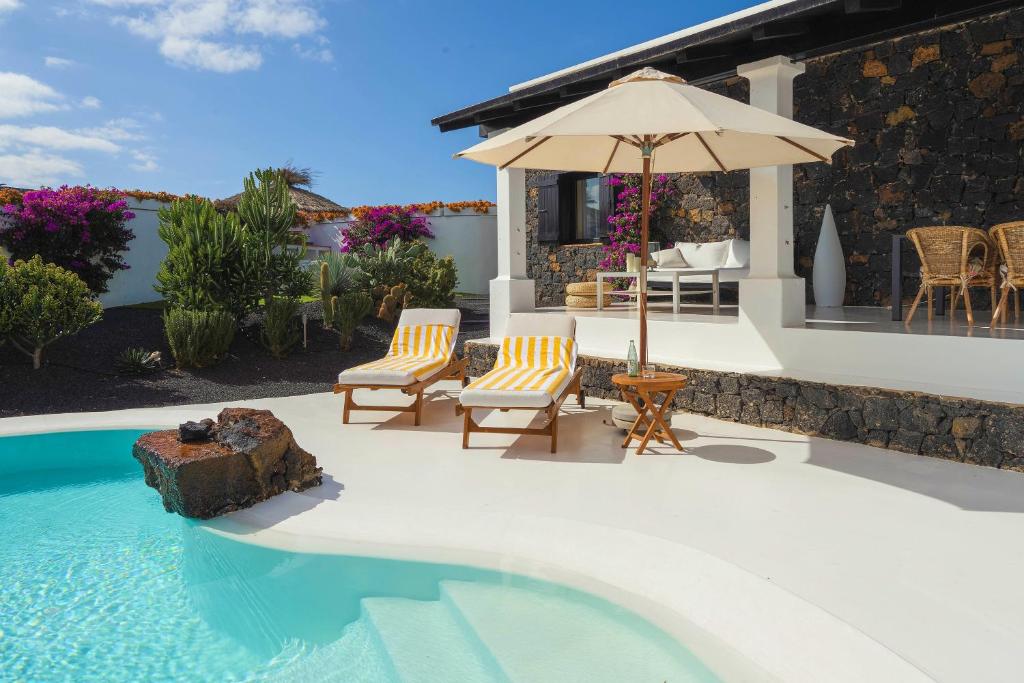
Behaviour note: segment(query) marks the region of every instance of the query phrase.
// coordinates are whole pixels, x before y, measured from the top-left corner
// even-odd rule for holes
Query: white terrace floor
[[[687,450],[638,456],[619,447],[620,434],[604,424],[606,407],[571,408],[560,429],[561,451],[552,457],[543,438],[478,434],[471,450],[463,451],[452,397],[441,392],[429,401],[422,428],[413,429],[407,415],[359,413],[349,427],[340,425],[338,399],[327,394],[244,403],[271,409],[292,427],[300,444],[315,454],[325,470],[325,485],[302,494],[286,494],[214,525],[249,541],[306,551],[352,553],[477,564],[568,582],[628,605],[686,640],[713,664],[724,660],[715,633],[782,681],[871,681],[1016,682],[1024,669],[1024,585],[1024,475],[681,415],[673,421]],[[160,426],[214,414],[219,405],[0,420],[0,434],[104,426]],[[490,420],[519,420],[523,415],[496,414]]]
[[[969,337],[987,337],[1001,339],[1024,340],[1024,318],[1015,322],[1012,311],[1007,322],[991,326],[990,311],[976,311],[975,325],[968,325],[962,306],[953,316],[948,313],[928,321],[926,308],[922,303],[908,327],[903,321],[892,321],[890,309],[881,307],[846,307],[832,308],[808,306],[806,310],[806,328],[813,329],[900,334]],[[734,304],[721,306],[719,315],[714,315],[711,305],[682,303],[679,314],[673,313],[669,304],[657,300],[649,306],[649,316],[652,320],[689,323],[734,324],[738,323],[738,307]],[[576,316],[607,318],[634,318],[638,316],[635,306],[622,303],[616,303],[599,311],[592,309],[567,309],[563,307],[544,307],[537,310],[544,312],[569,312]],[[904,317],[909,313],[909,306],[904,306]]]

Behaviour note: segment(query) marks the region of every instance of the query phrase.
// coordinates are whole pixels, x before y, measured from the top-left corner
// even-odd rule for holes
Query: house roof
[[[695,85],[705,84],[735,75],[736,66],[779,54],[801,60],[988,14],[1018,5],[1020,0],[946,0],[940,3],[912,0],[774,0],[617,51],[510,87],[510,92],[432,119],[442,132],[479,125],[482,133],[519,124],[606,87],[610,81],[647,66],[683,77]]]
[[[345,212],[349,209],[336,203],[321,195],[299,187],[289,186],[291,196],[299,211],[314,213],[327,212]],[[218,204],[229,207],[234,207],[241,196],[240,193],[219,201]]]

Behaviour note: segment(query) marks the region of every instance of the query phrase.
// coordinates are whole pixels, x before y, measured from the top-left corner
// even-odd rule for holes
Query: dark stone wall
[[[805,164],[794,168],[796,273],[808,279],[807,302],[813,302],[810,281],[812,261],[825,204],[831,203],[847,260],[847,305],[889,305],[890,237],[917,226],[949,224],[987,228],[999,222],[1024,218],[1024,11],[1018,8],[979,19],[808,61],[806,73],[795,80],[795,119],[856,140],[856,147],[836,153],[833,165]],[[747,172],[696,174],[676,178],[677,200],[671,224],[662,226],[667,240],[716,241],[735,235],[748,237],[749,197]],[[557,247],[529,242],[530,275],[538,280],[537,305],[561,304],[564,283],[585,278],[600,259],[600,247]],[[742,101],[748,100],[747,81],[733,77],[708,88]],[[527,207],[527,234],[536,227],[535,199]],[[912,274],[904,285],[909,297],[917,292]],[[988,296],[975,296],[980,308],[988,305]],[[560,267],[553,276],[545,272],[552,263]]]
[[[676,396],[673,409],[756,426],[891,449],[902,452],[1024,472],[1024,406],[898,391],[817,383],[785,378],[692,369],[659,364],[659,368],[688,375],[688,386]],[[625,371],[625,361],[583,356],[577,362],[583,369],[582,384],[587,395],[622,400],[618,390],[609,382],[612,374]],[[494,367],[498,346],[469,340],[464,349],[470,360],[469,376],[479,377]]]

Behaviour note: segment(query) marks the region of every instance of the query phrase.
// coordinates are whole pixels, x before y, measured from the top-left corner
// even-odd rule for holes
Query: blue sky
[[[701,2],[635,0],[624,17],[621,2],[528,0],[511,3],[361,0],[0,0],[0,183],[23,185],[82,183],[223,197],[240,190],[242,176],[254,167],[293,162],[319,172],[314,189],[345,205],[494,198],[494,170],[450,156],[476,141],[476,129],[441,134],[429,124],[430,118],[506,92],[508,86],[756,3],[749,0],[705,0]]]

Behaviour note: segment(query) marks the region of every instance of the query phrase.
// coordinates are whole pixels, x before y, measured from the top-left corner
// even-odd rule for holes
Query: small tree
[[[37,255],[28,261],[17,261],[11,266],[0,270],[0,276],[5,282],[0,285],[0,291],[4,292],[0,306],[8,308],[6,313],[0,311],[0,319],[9,320],[9,339],[13,346],[32,358],[35,370],[41,368],[43,351],[49,345],[63,337],[75,334],[102,318],[102,308],[82,279],[77,275],[56,265],[45,262]]]
[[[73,187],[63,186],[55,190],[48,188],[24,193],[19,202],[12,202],[2,208],[8,219],[6,228],[0,224],[0,245],[6,248],[14,259],[28,259],[37,254],[46,262],[54,263],[77,274],[95,294],[106,292],[109,279],[118,271],[129,268],[122,257],[135,234],[125,226],[136,215],[128,210],[124,196],[115,190],[101,190],[91,187]]]

